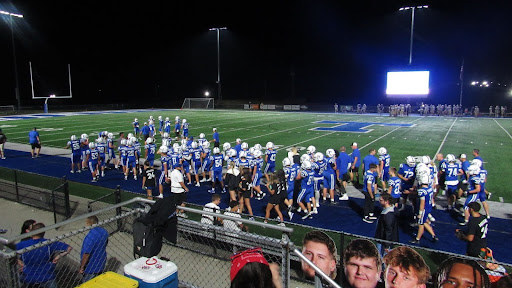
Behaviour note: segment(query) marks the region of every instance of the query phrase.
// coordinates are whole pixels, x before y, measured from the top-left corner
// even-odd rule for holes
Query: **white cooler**
[[[124,274],[128,277],[132,278],[138,281],[141,288],[178,288],[178,279],[177,266],[172,262],[164,261],[156,257],[146,258],[144,256],[129,263],[124,266]]]

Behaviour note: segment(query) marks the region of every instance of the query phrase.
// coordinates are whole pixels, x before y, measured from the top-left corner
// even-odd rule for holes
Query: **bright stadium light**
[[[480,83],[477,81],[472,81],[471,84],[473,86],[475,86],[476,85]]]
[[[204,94],[204,96],[208,97],[210,95],[209,91],[205,91]]]

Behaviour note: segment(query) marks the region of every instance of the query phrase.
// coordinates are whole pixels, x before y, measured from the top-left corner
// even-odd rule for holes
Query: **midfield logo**
[[[375,125],[379,126],[400,127],[413,127],[417,124],[397,123],[390,123],[368,122],[362,122],[342,121],[338,121],[325,120],[321,121],[317,121],[312,123],[325,124],[330,124],[335,126],[329,127],[317,127],[309,129],[315,131],[342,132],[363,133],[372,132],[374,129],[367,128]]]

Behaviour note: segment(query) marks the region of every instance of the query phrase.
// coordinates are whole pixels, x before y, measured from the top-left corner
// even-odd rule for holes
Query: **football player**
[[[424,172],[418,177],[418,181],[421,187],[418,190],[418,195],[420,203],[417,217],[418,223],[418,232],[416,238],[410,241],[410,243],[415,244],[419,244],[425,229],[432,235],[432,241],[436,242],[439,240],[436,235],[432,227],[428,216],[432,210],[433,188],[429,185],[430,179],[429,172]]]
[[[102,137],[101,137],[96,140],[97,144],[96,145],[96,149],[98,150],[99,154],[98,164],[100,168],[101,172],[101,177],[103,177],[105,176],[104,171],[105,170],[106,156],[107,148],[105,139]]]
[[[358,188],[360,186],[359,181],[359,167],[361,163],[361,156],[356,142],[353,142],[351,146],[353,151],[351,156],[351,160],[352,164],[350,168],[350,181],[353,183],[354,187]]]
[[[171,131],[171,123],[168,116],[167,118],[166,116],[164,124],[164,130],[163,132],[168,134],[169,135]]]
[[[442,173],[445,175],[446,192],[448,200],[448,210],[454,209],[454,205],[458,191],[457,192],[459,181],[458,182],[459,176],[463,175],[463,171],[461,168],[460,164],[456,162],[456,157],[452,154],[447,154],[446,159],[446,163],[443,167]]]
[[[212,191],[209,192],[211,193],[215,193],[216,180],[220,183],[222,191],[222,193],[226,193],[226,190],[224,185],[222,172],[224,156],[221,153],[219,148],[214,146],[213,151],[213,155],[209,156],[211,165],[211,169],[213,172],[213,177],[211,178],[212,184]]]
[[[192,160],[192,169],[193,173],[195,176],[196,184],[194,184],[198,187],[200,187],[199,175],[201,168],[201,155],[202,149],[199,147],[198,142],[193,141],[195,142],[192,142],[191,147],[189,150],[192,156],[191,158]]]
[[[149,120],[148,123],[149,137],[155,138],[153,137],[155,137],[156,129],[154,123],[154,121],[153,120]]]
[[[164,121],[162,117],[163,116],[158,116],[159,124],[159,132],[161,136],[163,132],[164,123]]]
[[[182,144],[181,149],[182,161],[183,169],[183,173],[184,173],[188,180],[188,181],[187,185],[191,185],[192,183],[190,171],[190,164],[192,156],[189,151],[190,147],[185,144]]]
[[[379,159],[379,178],[380,178],[383,191],[385,192],[387,191],[386,187],[386,183],[390,180],[389,174],[389,170],[391,161],[390,156],[387,152],[387,149],[384,147],[382,147],[378,149]]]
[[[179,118],[177,119],[176,119],[174,127],[175,139],[177,142],[180,138],[181,126],[180,120],[179,122]]]
[[[98,178],[98,163],[99,153],[94,142],[92,142],[88,144],[89,148],[86,153],[86,160],[87,160],[92,177],[92,181],[90,182],[97,182]]]
[[[127,140],[125,139],[121,139],[120,142],[120,146],[119,144],[118,150],[120,157],[120,165],[122,166],[123,174],[126,174],[127,155],[126,152],[126,144]]]
[[[127,156],[127,164],[125,168],[124,180],[127,180],[128,175],[131,167],[133,173],[134,179],[135,180],[137,180],[136,159],[136,149],[135,149],[133,141],[131,139],[127,141],[127,145],[125,148],[125,152]]]
[[[210,181],[212,181],[211,176],[211,160],[210,155],[211,157],[210,143],[208,142],[204,142],[203,145],[201,153],[202,171],[202,177],[201,182]],[[208,174],[208,178],[206,178],[207,173]]]
[[[156,150],[156,144],[152,143],[154,142],[153,138],[148,138],[145,143],[145,160],[149,162],[149,166],[152,167],[153,167]]]
[[[290,221],[294,214],[292,211],[293,210],[294,190],[295,181],[300,171],[300,167],[298,164],[294,163],[288,158],[284,158],[282,162],[284,171],[285,171],[285,175],[287,180],[287,196],[284,202],[287,206],[288,214]]]
[[[188,139],[189,131],[189,124],[186,119],[183,119],[182,122],[182,129],[183,133],[182,138],[184,139]]]
[[[119,167],[119,162],[116,156],[115,149],[115,145],[114,143],[115,141],[113,133],[108,133],[107,138],[107,157],[108,159],[106,165],[109,170],[108,165],[113,158],[113,160],[115,169],[118,169]]]
[[[334,149],[326,149],[326,167],[323,173],[323,200],[326,201],[327,191],[329,191],[331,201],[330,202],[332,206],[336,204],[334,197],[334,192],[336,181],[336,174],[335,172],[336,168],[336,164],[335,153]]]
[[[388,192],[391,196],[393,200],[393,204],[395,208],[399,208],[398,205],[400,200],[401,194],[401,180],[397,175],[397,171],[395,167],[391,167],[389,170],[389,177],[388,183],[389,187]]]
[[[163,198],[164,185],[167,181],[167,177],[169,169],[168,170],[169,159],[167,155],[168,151],[168,147],[166,146],[161,146],[158,151],[160,155],[161,167],[161,172],[158,183],[159,185],[159,195],[156,197]]]
[[[254,190],[256,193],[256,199],[258,200],[262,200],[265,196],[267,194],[262,192],[260,186],[261,177],[263,176],[262,169],[264,161],[263,160],[261,151],[255,149],[254,154],[253,153],[254,158],[251,163],[252,171],[252,186]]]
[[[245,168],[250,168],[250,164],[246,156],[247,156],[247,152],[242,150],[239,155],[238,158],[235,163],[235,166],[241,171]],[[249,178],[248,180],[250,180]]]
[[[438,184],[434,192],[434,199],[435,199],[440,191],[441,190],[445,190],[445,180],[444,167],[446,164],[446,162],[442,153],[438,153],[436,156],[436,160],[438,161],[438,165],[437,169],[438,173]]]
[[[301,189],[299,194],[297,198],[297,202],[300,208],[297,210],[307,212],[302,218],[304,220],[308,218],[312,218],[312,207],[316,207],[315,203],[314,190],[314,173],[312,169],[311,161],[306,160],[302,162],[300,172],[297,177],[298,180],[301,180]]]
[[[202,146],[204,143],[205,142],[209,142],[207,141],[209,140],[205,139],[205,135],[204,133],[200,133],[199,135],[198,144],[199,145],[202,147]]]
[[[81,171],[81,147],[79,139],[78,141],[76,135],[72,135],[65,148],[67,148],[65,149],[71,148],[71,168],[70,173],[74,173],[74,168],[76,165],[77,169],[77,172],[80,173]]]
[[[476,202],[480,197],[479,193],[481,192],[480,180],[479,176],[480,172],[480,168],[476,165],[470,165],[468,168],[468,175],[469,175],[467,196],[464,206],[464,222],[459,223],[459,225],[464,226],[468,224],[470,214],[469,209],[467,205],[472,202]]]
[[[242,140],[239,138],[236,139],[236,145],[235,143],[234,149],[236,150],[237,154],[242,150],[241,144],[242,146]]]
[[[134,135],[139,135],[141,131],[140,130],[140,126],[139,122],[137,118],[135,118],[132,124],[132,125],[134,129]]]
[[[271,174],[275,172],[275,164],[277,151],[273,149],[275,148],[273,142],[269,142],[266,144],[265,161],[267,164],[265,167],[265,172],[264,170],[265,177],[267,180],[268,183],[270,180],[269,178]]]
[[[313,208],[313,214],[317,214],[318,213],[317,209],[320,205],[320,186],[323,185],[324,177],[323,178],[323,173],[326,168],[327,164],[324,158],[324,157],[323,153],[317,151],[314,155],[312,164],[312,168],[314,172],[314,189],[315,205]]]
[[[375,197],[375,193],[377,189],[376,179],[378,175],[377,170],[377,164],[371,163],[368,168],[370,168],[365,171],[363,183],[363,193],[365,197],[365,202],[363,212],[364,210],[364,216],[363,221],[367,223],[374,223],[372,222],[378,218],[374,215]]]
[[[474,165],[480,168],[479,178],[480,180],[480,191],[478,197],[484,208],[486,215],[489,220],[490,216],[489,211],[489,206],[486,200],[488,200],[487,191],[486,192],[485,187],[487,180],[487,170],[486,170],[482,168],[483,165],[480,159],[475,159],[471,161],[471,165]]]
[[[398,177],[402,180],[401,187],[401,191],[402,199],[401,197],[402,205],[399,211],[401,211],[404,209],[407,202],[408,195],[414,194],[415,190],[414,191],[415,169],[416,164],[414,157],[410,156],[406,157],[406,163],[401,163],[398,173]],[[413,199],[410,200],[413,206],[413,211],[415,206]]]
[[[80,143],[82,156],[82,170],[87,170],[88,165],[87,156],[87,152],[89,149],[89,139],[88,135],[84,133],[84,134],[81,135]]]

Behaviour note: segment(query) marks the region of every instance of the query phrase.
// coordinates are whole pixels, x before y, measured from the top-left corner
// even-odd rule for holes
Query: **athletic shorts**
[[[177,204],[178,206],[185,202],[186,202],[187,198],[187,193],[183,192],[184,193],[172,193],[171,191],[171,197],[174,197],[176,202],[176,206]]]
[[[335,179],[335,175],[333,174],[329,174],[331,175],[324,175],[323,186],[328,189],[331,190],[335,188],[335,183],[336,183]]]
[[[115,159],[116,157],[115,151],[113,149],[109,149],[108,151],[108,155],[109,159]]]
[[[193,161],[195,162],[192,162],[192,172],[193,170],[194,174],[198,174],[200,170],[201,166],[201,164],[198,160],[198,162]]]
[[[254,187],[256,186],[260,186],[261,176],[262,176],[261,172],[257,172],[254,176],[254,178],[252,182],[252,186]]]
[[[275,171],[275,162],[271,162],[273,163],[267,163],[266,168],[265,166],[264,174],[268,174],[276,172]]]
[[[81,154],[71,154],[71,163],[73,164],[82,162],[81,161]]]
[[[383,171],[382,178],[381,180],[387,183],[388,182],[390,178],[389,173],[389,169],[384,169]]]
[[[310,188],[303,188],[302,190],[301,188],[299,195],[297,199],[297,203],[298,202],[310,203],[312,197],[313,199],[314,195],[314,189]]]
[[[457,195],[458,185],[446,185],[446,192],[448,196]]]
[[[320,189],[320,185],[323,185],[324,177],[314,177],[314,191],[319,191]]]
[[[31,143],[31,145],[32,149],[39,148],[41,148],[41,145],[38,143]]]
[[[429,213],[430,215],[431,210],[429,209],[425,209],[421,215],[418,216],[420,216],[417,220],[419,225],[423,225],[423,224],[427,223],[428,217]]]
[[[465,202],[464,207],[464,209],[468,209],[467,206],[469,203],[476,202],[478,199],[479,201],[479,193],[474,193],[472,194],[468,194],[468,195]]]
[[[160,175],[158,183],[159,185],[163,185],[165,182],[165,171],[161,171],[161,175]]]
[[[183,130],[183,137],[188,137],[189,133],[188,130]]]
[[[186,174],[189,173],[190,173],[190,163],[187,161],[185,161],[182,163],[184,171]]]
[[[353,167],[355,168],[350,168],[350,172],[353,172],[358,173],[359,169],[359,167]]]
[[[293,199],[294,193],[294,181],[290,182],[288,182],[287,185],[287,199]]]
[[[345,182],[351,181],[350,180],[350,176],[348,172],[343,174],[342,173],[341,180]]]
[[[97,166],[98,163],[96,162],[89,162],[89,170],[92,172],[96,170]]]
[[[211,169],[211,161],[207,160],[205,160],[202,164],[202,168],[203,172],[209,172]]]
[[[223,180],[222,175],[222,171],[213,171],[213,176],[212,180],[214,183],[217,179],[220,182],[224,181]]]

